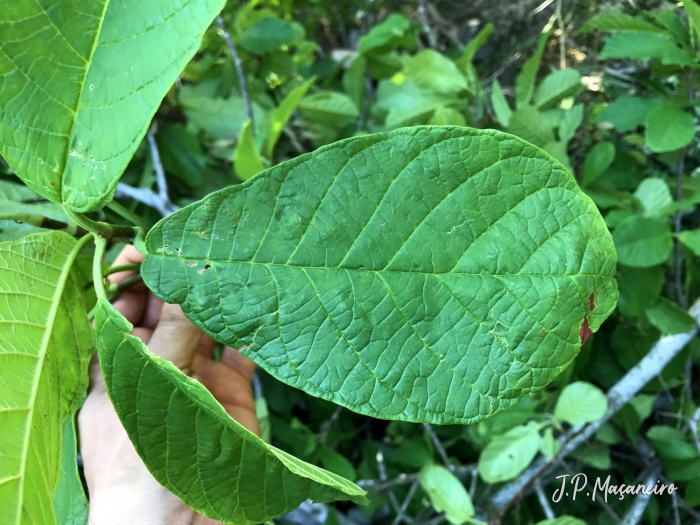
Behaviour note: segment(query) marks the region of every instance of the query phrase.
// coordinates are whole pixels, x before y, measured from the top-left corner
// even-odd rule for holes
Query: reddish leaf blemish
[[[585,318],[579,333],[581,341],[581,344],[584,345],[587,340],[593,333],[590,329],[589,326],[588,320],[589,319]]]
[[[589,337],[593,334],[592,330],[590,329],[588,319],[585,317],[581,328],[579,334],[581,340],[581,344],[584,345]],[[594,301],[594,294],[589,295],[589,310],[593,311],[595,306]]]

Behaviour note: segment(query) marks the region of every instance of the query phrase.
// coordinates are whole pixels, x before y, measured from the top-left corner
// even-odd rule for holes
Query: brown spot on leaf
[[[581,341],[581,345],[584,345],[588,339],[593,333],[589,326],[588,320],[586,317],[584,320],[581,328],[579,334]]]
[[[594,310],[595,306],[594,302],[595,298],[594,294],[592,293],[589,297],[589,308],[591,312]]]

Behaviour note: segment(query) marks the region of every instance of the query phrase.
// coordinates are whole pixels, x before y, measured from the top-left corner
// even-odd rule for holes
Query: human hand
[[[96,355],[90,365],[90,386],[88,396],[78,416],[80,447],[90,499],[90,525],[101,525],[135,523],[149,525],[183,525],[187,524],[212,525],[219,523],[196,513],[154,479],[137,454],[117,416],[108,397]],[[259,435],[259,425],[256,415],[251,384],[256,365],[231,347],[225,347],[221,361],[217,362],[211,359],[216,344],[186,318],[178,305],[165,304],[148,290],[142,282],[122,292],[113,306],[134,325],[133,333],[143,341],[153,353],[172,362],[185,373],[198,380],[209,389],[231,417],[250,430]],[[115,261],[115,265],[141,262],[144,256],[128,245]],[[130,276],[134,272],[121,272],[110,276],[111,282],[118,282]]]

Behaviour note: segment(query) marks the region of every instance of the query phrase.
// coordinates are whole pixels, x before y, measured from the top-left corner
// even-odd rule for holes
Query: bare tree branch
[[[439,438],[435,433],[432,427],[429,423],[423,423],[423,426],[426,432],[429,436],[431,440],[442,460],[444,465],[448,470],[453,471],[454,467],[450,461],[447,453]]]
[[[548,499],[544,492],[541,482],[538,479],[535,483],[535,490],[538,500],[543,511],[547,519],[553,519],[556,517],[552,509]]]
[[[639,523],[651,497],[651,493],[647,494],[643,493],[646,491],[640,491],[636,497],[635,500],[627,513],[621,522],[621,525],[636,525]],[[658,478],[658,472],[652,471],[642,483],[645,486],[653,486]]]
[[[246,113],[251,122],[251,128],[254,135],[256,131],[254,114],[248,88],[247,81],[243,67],[243,63],[238,53],[230,34],[226,28],[222,15],[218,15],[216,19],[217,24],[222,33],[222,37],[226,43],[233,60],[237,73],[239,79],[239,83]]]

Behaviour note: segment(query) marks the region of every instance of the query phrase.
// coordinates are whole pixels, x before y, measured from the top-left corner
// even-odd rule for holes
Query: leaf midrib
[[[158,253],[156,254],[148,254],[146,258],[163,258],[179,260],[182,263],[193,261],[208,263],[225,264],[242,264],[259,265],[263,267],[281,267],[302,270],[339,270],[363,273],[380,274],[387,273],[403,275],[408,274],[414,275],[433,276],[458,275],[492,277],[568,277],[593,276],[605,279],[614,279],[614,277],[602,275],[598,273],[585,272],[570,274],[543,274],[505,273],[484,273],[451,271],[445,272],[431,272],[412,270],[389,270],[385,269],[377,270],[358,268],[334,266],[306,266],[283,263],[278,263],[244,260],[229,260],[178,256]]]
[[[92,235],[86,235],[76,243],[66,259],[62,269],[52,297],[52,303],[46,323],[44,335],[41,344],[31,390],[28,409],[27,423],[22,450],[20,469],[17,479],[21,479],[17,507],[17,525],[21,523],[22,510],[24,495],[24,486],[26,478],[26,465],[34,410],[38,388],[49,343],[53,334],[53,330],[59,307],[74,262],[81,249],[92,239]]]
[[[101,14],[90,49],[89,55],[85,61],[85,66],[82,78],[80,82],[80,88],[75,109],[74,108],[71,123],[66,137],[66,141],[62,167],[59,182],[58,195],[63,202],[63,189],[71,142],[80,112],[83,93],[88,73],[92,67],[95,50],[97,49],[106,12],[111,0],[104,0],[104,7]]]

